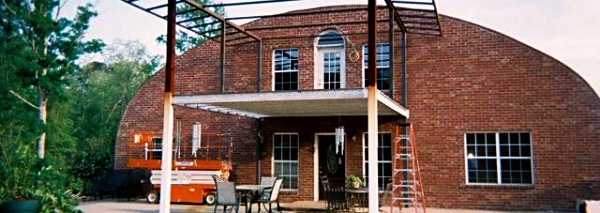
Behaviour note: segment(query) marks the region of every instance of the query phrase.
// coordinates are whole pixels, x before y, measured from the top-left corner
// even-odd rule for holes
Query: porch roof
[[[356,89],[326,90],[292,91],[286,91],[255,93],[210,94],[176,95],[173,98],[173,104],[186,107],[255,118],[272,117],[303,117],[326,116],[367,116],[367,88],[360,88]],[[383,116],[392,116],[397,115],[409,118],[409,110],[405,108],[377,89],[376,97],[378,105],[378,115]]]

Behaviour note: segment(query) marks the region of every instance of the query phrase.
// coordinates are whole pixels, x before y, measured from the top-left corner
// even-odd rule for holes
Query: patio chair
[[[340,211],[347,212],[351,210],[349,203],[348,205],[348,200],[346,196],[346,190],[344,184],[340,184],[330,183],[327,176],[321,176],[321,181],[323,188],[324,193],[324,197],[326,201],[327,212]]]
[[[261,179],[260,185],[273,185],[273,184],[277,178],[277,177],[262,176]]]
[[[262,211],[261,210],[260,204],[264,204],[262,205],[267,209],[266,205],[268,204],[268,213],[272,213],[272,203],[276,201],[277,207],[277,211],[281,211],[281,209],[278,197],[282,185],[283,179],[281,178],[276,178],[271,189],[272,190],[266,190],[261,193],[260,197],[256,199],[253,199],[250,204],[250,211],[252,207],[252,204],[257,203],[258,207],[258,212]]]
[[[217,207],[221,205],[223,206],[223,212],[227,212],[227,206],[232,206],[232,211],[235,207],[236,212],[240,213],[239,212],[240,205],[241,201],[241,197],[237,196],[235,186],[235,182],[219,182],[215,180],[216,182],[217,194],[217,198],[215,203],[214,212],[216,213],[217,211]]]
[[[211,176],[215,183],[215,187],[217,183],[220,182],[227,182],[226,180],[222,180],[224,179],[219,175],[211,175]]]

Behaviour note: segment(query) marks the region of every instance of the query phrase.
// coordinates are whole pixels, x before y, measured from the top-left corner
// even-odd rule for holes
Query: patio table
[[[245,195],[245,204],[244,204],[246,208],[248,213],[251,212],[251,208],[248,204],[249,199],[254,199],[258,197],[264,190],[272,188],[272,185],[263,185],[257,184],[259,185],[249,184],[243,184],[241,185],[236,185],[236,191],[239,191],[244,197]]]

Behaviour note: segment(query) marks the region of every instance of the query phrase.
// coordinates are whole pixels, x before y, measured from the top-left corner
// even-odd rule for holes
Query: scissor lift
[[[207,204],[212,205],[215,201],[215,186],[211,175],[219,175],[227,177],[232,169],[232,142],[226,143],[222,140],[222,135],[218,134],[203,133],[202,136],[193,136],[178,135],[175,140],[174,156],[172,168],[171,202]],[[150,132],[138,132],[133,134],[134,136],[133,143],[129,145],[128,155],[129,157],[127,167],[134,169],[142,169],[151,170],[150,183],[153,185],[146,195],[146,200],[150,203],[158,203],[159,197],[161,179],[162,133]]]

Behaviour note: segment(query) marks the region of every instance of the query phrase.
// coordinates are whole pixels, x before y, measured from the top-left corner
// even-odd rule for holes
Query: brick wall
[[[457,208],[520,209],[541,210],[573,210],[577,199],[599,199],[600,165],[600,100],[587,83],[570,68],[551,57],[513,39],[481,26],[442,15],[441,22],[444,37],[409,35],[408,52],[409,105],[412,121],[416,129],[425,190],[430,206]],[[474,131],[480,132],[517,131],[531,132],[533,139],[535,185],[526,187],[486,186],[465,185],[464,133]],[[300,89],[307,90],[313,89],[315,37],[325,30],[336,29],[347,37],[346,55],[347,87],[362,87],[362,57],[354,62],[349,58],[352,53],[362,54],[362,45],[367,42],[366,25],[325,25],[311,27],[252,30],[258,36],[263,37],[262,91],[270,91],[272,87],[272,53],[275,48],[298,48],[300,52]],[[332,132],[339,125],[359,133],[366,131],[366,117],[321,117],[317,118],[264,118],[264,140],[261,145],[261,174],[271,174],[272,134],[276,132],[296,132],[300,134],[300,191],[292,193],[284,193],[282,200],[313,200],[314,134],[322,132]],[[205,131],[228,133],[235,145],[235,164],[240,183],[253,183],[256,179],[256,135],[258,122],[253,119],[176,107],[174,116],[181,120],[184,130],[191,131],[192,122],[201,121]],[[121,123],[116,150],[116,168],[123,168],[126,164],[128,144],[132,139],[132,131],[161,131],[164,72],[160,71],[141,88],[130,103]],[[221,91],[220,78],[219,45],[211,41],[180,56],[177,63],[176,90],[178,94],[217,93]],[[258,59],[256,42],[227,47],[226,55],[225,92],[253,92],[257,90]],[[366,11],[341,12],[261,19],[245,25],[248,29],[259,27],[361,20],[366,20]],[[357,141],[348,140],[347,168],[348,174],[362,172],[362,135],[358,134]],[[394,98],[401,103],[401,35],[397,32],[395,43]],[[399,118],[380,118],[380,131],[392,131],[392,124]],[[387,22],[379,22],[378,42],[387,42]],[[386,19],[387,11],[381,11],[378,15],[380,19]],[[318,11],[341,7],[312,9]],[[355,9],[362,6],[346,6]]]

